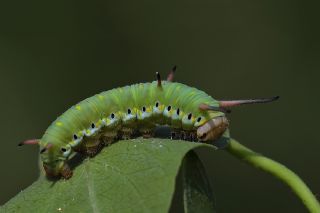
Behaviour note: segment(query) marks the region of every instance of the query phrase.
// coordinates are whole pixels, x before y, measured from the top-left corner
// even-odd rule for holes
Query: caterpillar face
[[[66,166],[66,162],[69,157],[72,153],[73,152],[71,147],[70,145],[60,146],[56,146],[51,144],[53,143],[49,143],[49,145],[47,144],[42,150],[40,154],[43,163],[43,167],[47,175],[52,177],[53,176],[59,176],[64,170]]]
[[[221,117],[217,117],[210,120],[203,125],[198,128],[197,131],[197,137],[198,137],[200,141],[205,141],[203,142],[210,141],[214,141],[220,137],[226,130],[227,129],[229,124],[227,118],[224,116],[219,116]]]
[[[43,163],[43,167],[45,171],[47,176],[52,177],[60,176],[61,175],[61,171],[62,171],[65,164],[65,162],[61,160],[55,160],[55,161],[48,163]]]

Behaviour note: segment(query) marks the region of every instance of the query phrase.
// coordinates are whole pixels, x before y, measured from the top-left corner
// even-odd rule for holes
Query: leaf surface
[[[204,213],[211,213],[216,212],[215,207],[215,202],[213,192],[203,166],[200,160],[194,151],[188,152],[183,163],[182,170],[183,193],[184,199],[184,207],[185,213],[195,213],[199,212]]]
[[[50,181],[43,177],[38,180],[26,189],[13,198],[0,208],[1,212],[92,212],[96,213],[101,212],[119,212],[123,213],[128,212],[168,212],[170,207],[172,198],[174,194],[176,177],[184,158],[189,151],[199,147],[214,147],[207,144],[159,139],[135,139],[128,141],[120,141],[110,146],[103,149],[96,157],[86,159],[75,168],[73,177],[68,180],[64,180]],[[200,190],[204,191],[200,198],[207,196],[211,199],[211,192],[207,193],[203,186],[206,186],[206,179],[203,184],[203,173],[199,174],[201,185]],[[199,189],[198,185],[194,181],[189,184],[193,193],[195,189]],[[193,201],[192,194],[187,204],[195,203],[199,203],[199,197]],[[192,166],[190,160],[194,159],[194,156],[185,160]],[[206,206],[211,207],[206,198],[204,198]],[[186,170],[187,173],[193,174],[191,170]],[[196,162],[196,167],[199,167],[199,162]]]

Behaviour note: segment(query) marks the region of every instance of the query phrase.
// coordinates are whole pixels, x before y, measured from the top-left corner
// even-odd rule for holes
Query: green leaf
[[[213,193],[208,179],[203,166],[201,162],[195,152],[191,151],[187,155],[183,163],[182,169],[183,173],[182,175],[183,183],[184,204],[184,208],[186,213],[199,213],[197,212],[206,213],[210,213],[215,212],[215,205]]]
[[[189,151],[199,147],[214,147],[201,143],[197,143],[157,139],[135,139],[128,141],[121,141],[103,149],[96,157],[90,159],[86,159],[75,168],[73,177],[68,180],[49,181],[45,178],[41,178],[1,207],[1,212],[119,212],[168,212],[174,194],[176,177],[185,156]],[[191,177],[186,180],[187,195],[188,201],[185,208],[192,209],[187,212],[194,212],[192,205],[195,205],[194,209],[201,209],[199,206],[213,207],[209,200],[213,197],[208,190],[207,180],[203,179],[204,175],[198,160],[193,155],[185,160],[185,174]],[[194,178],[200,178],[197,183]],[[200,192],[199,197],[194,193]],[[195,159],[195,165],[191,162]]]

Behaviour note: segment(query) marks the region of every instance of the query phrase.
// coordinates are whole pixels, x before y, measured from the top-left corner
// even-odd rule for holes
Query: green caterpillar
[[[93,156],[99,152],[102,147],[120,139],[127,139],[141,136],[146,137],[153,137],[155,126],[164,125],[168,125],[173,129],[172,138],[211,143],[216,140],[224,134],[227,138],[228,121],[225,115],[228,107],[242,104],[270,102],[278,98],[230,101],[217,101],[204,92],[180,83],[173,82],[175,67],[170,73],[166,81],[162,81],[158,72],[156,81],[149,83],[141,83],[109,90],[93,96],[82,101],[69,109],[55,120],[48,128],[41,139],[34,139],[25,141],[19,144],[36,144],[40,145],[40,150],[41,158],[46,175],[50,177],[61,176],[67,179],[72,176],[72,171],[67,162],[77,153],[82,153],[89,156]]]

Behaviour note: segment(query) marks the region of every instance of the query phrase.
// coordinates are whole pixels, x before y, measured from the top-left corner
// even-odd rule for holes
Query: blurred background
[[[173,65],[178,65],[176,80],[205,91],[218,99],[282,96],[279,101],[271,104],[239,107],[229,115],[232,136],[247,146],[285,164],[302,177],[319,198],[320,194],[319,148],[320,142],[318,136],[320,103],[319,98],[320,57],[319,5],[306,1],[255,1],[251,0],[237,1],[188,0],[179,1],[32,1],[14,0],[0,3],[0,106],[1,151],[0,204],[4,203],[36,180],[38,173],[37,165],[38,151],[37,147],[28,146],[21,148],[16,145],[25,139],[39,138],[54,119],[75,103],[98,92],[125,85],[154,80],[156,70],[165,76]],[[224,151],[212,152],[203,150],[199,152],[216,193],[218,212],[305,212],[304,207],[288,188],[274,178],[242,163]]]

